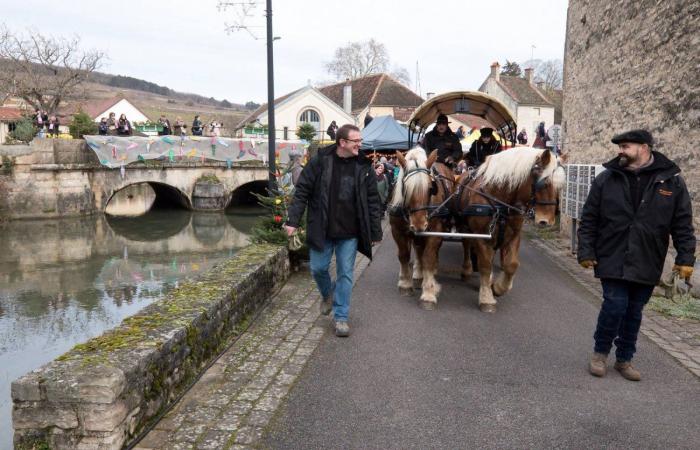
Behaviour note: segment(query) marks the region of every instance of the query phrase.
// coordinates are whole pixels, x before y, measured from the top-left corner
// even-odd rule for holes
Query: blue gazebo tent
[[[409,135],[407,127],[401,125],[390,115],[375,117],[361,132],[363,141],[361,149],[366,151],[389,150],[404,150],[409,149],[408,138]]]

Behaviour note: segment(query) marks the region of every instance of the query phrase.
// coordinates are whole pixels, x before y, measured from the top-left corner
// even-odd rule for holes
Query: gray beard
[[[620,157],[619,162],[620,167],[624,168],[628,166],[630,163],[631,162],[628,157],[623,155],[623,156]]]

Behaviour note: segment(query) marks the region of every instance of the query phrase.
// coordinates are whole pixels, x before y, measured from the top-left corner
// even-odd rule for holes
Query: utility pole
[[[268,107],[268,145],[269,177],[268,188],[270,192],[274,192],[277,188],[276,177],[277,172],[276,168],[275,151],[276,147],[275,128],[274,82],[273,57],[273,42],[274,42],[272,30],[272,0],[266,0],[267,55]]]

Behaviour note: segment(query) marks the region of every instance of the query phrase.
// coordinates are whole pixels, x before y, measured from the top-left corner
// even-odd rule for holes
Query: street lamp
[[[271,193],[276,190],[276,171],[275,151],[276,147],[275,142],[274,84],[273,53],[273,43],[275,39],[272,34],[272,0],[266,0],[267,56],[268,102],[268,151],[269,177],[268,188]]]

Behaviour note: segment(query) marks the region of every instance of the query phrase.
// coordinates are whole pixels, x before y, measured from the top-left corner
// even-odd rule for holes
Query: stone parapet
[[[261,306],[290,274],[287,249],[268,245],[253,245],[243,249],[230,260],[214,268],[195,281],[187,282],[133,316],[124,320],[120,326],[77,346],[52,362],[12,382],[14,442],[16,448],[41,448],[42,443],[53,449],[119,449],[142,430],[187,387],[193,378],[225,348],[230,339],[243,329],[254,312]]]

